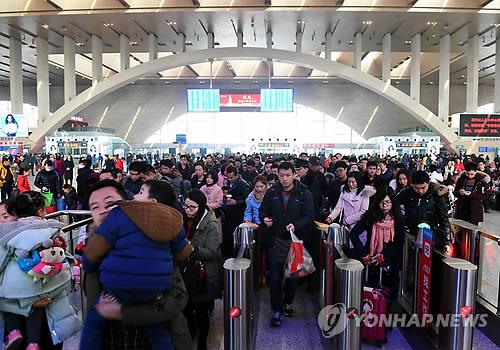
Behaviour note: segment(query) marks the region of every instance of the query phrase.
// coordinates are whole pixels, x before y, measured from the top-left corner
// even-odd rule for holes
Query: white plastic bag
[[[314,264],[312,258],[306,249],[304,248],[303,241],[298,239],[298,237],[294,233],[292,229],[290,232],[291,237],[291,241],[285,269],[285,277],[290,278],[299,278],[304,277],[315,272]]]

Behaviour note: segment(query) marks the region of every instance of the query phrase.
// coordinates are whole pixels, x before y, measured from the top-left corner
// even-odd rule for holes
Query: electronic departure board
[[[260,112],[293,112],[294,94],[293,89],[261,89],[261,105]]]
[[[460,114],[460,123],[459,134],[460,136],[481,137],[500,137],[500,114]]]
[[[187,89],[188,112],[220,112],[220,93],[219,89]]]
[[[281,89],[225,89],[221,90],[217,89],[187,89],[188,112],[293,112],[294,108],[294,90],[289,88]]]

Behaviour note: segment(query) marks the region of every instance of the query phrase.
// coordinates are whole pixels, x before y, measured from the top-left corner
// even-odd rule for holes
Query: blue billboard
[[[187,89],[188,112],[220,112],[220,93],[219,89]]]
[[[261,103],[260,112],[293,112],[294,96],[294,90],[290,88],[285,88],[283,89],[261,89]]]

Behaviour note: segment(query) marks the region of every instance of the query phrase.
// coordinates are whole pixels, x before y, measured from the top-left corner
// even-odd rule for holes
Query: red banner
[[[261,102],[261,98],[260,94],[220,94],[220,107],[260,107]]]
[[[424,315],[428,315],[430,313],[431,280],[432,260],[432,236],[433,234],[431,230],[423,227],[422,232],[423,243],[422,241],[422,249],[419,254],[418,279],[417,302],[417,313],[420,319],[423,319]],[[428,316],[425,316],[427,320]]]

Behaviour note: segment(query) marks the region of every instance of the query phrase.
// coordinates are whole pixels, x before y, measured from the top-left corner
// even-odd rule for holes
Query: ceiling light
[[[395,81],[395,84],[400,84],[400,81]]]
[[[465,75],[461,75],[460,79],[461,78],[465,78]]]
[[[432,34],[431,37],[435,38],[437,35],[436,34]]]
[[[349,43],[351,45],[355,42],[352,40],[350,40]]]
[[[75,45],[81,47],[81,46],[85,46],[85,43],[83,42],[75,42]]]
[[[431,81],[430,80],[429,85],[434,85],[434,83],[435,82]]]
[[[168,81],[163,82],[166,84],[171,84],[171,82],[167,80]]]
[[[411,40],[405,40],[405,44],[408,45],[412,44],[411,43]]]
[[[254,84],[257,84],[259,82],[257,81],[253,81]]]
[[[370,25],[374,22],[372,21],[363,21],[362,24],[365,25]]]
[[[44,29],[48,29],[49,25],[48,27],[48,24],[41,24],[41,25]]]
[[[136,41],[131,41],[128,43],[132,46],[137,46],[138,44],[138,42]]]
[[[192,45],[192,42],[190,41],[186,41],[185,44],[188,45]]]
[[[462,83],[465,85],[467,85],[467,82],[465,81]]]
[[[323,83],[326,84],[329,82],[326,80],[324,80]]]
[[[104,23],[104,26],[109,27],[114,26],[114,24],[112,23]]]
[[[289,79],[288,83],[291,84],[294,82],[290,80]]]
[[[439,23],[437,22],[433,22],[429,21],[428,20],[427,25],[431,26],[435,26]]]
[[[500,23],[492,23],[491,26],[498,27],[500,26]]]

